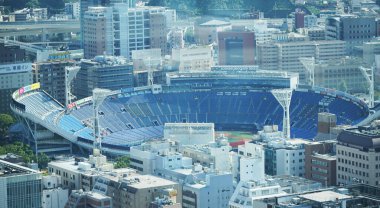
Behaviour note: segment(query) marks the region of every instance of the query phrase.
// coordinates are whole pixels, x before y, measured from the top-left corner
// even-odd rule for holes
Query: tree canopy
[[[42,169],[47,167],[48,162],[50,162],[50,158],[45,154],[38,154],[38,156],[35,155],[29,145],[24,144],[20,142],[14,142],[16,143],[0,146],[0,155],[9,154],[7,153],[12,153],[21,157],[22,157],[25,163],[36,162],[38,163],[40,169],[41,168]]]
[[[129,156],[124,156],[117,158],[115,162],[114,167],[115,169],[124,168],[128,167],[130,162],[130,160]]]
[[[7,114],[0,114],[0,138],[4,138],[5,137],[10,126],[15,123],[15,121],[13,117],[11,115]]]

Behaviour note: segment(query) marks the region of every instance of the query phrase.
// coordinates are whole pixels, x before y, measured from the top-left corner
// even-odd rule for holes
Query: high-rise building
[[[34,82],[40,82],[41,89],[42,89],[62,104],[65,104],[66,96],[65,92],[66,86],[66,81],[65,77],[66,73],[65,67],[71,66],[75,64],[75,62],[71,60],[63,60],[61,61],[38,62],[33,65],[33,70]]]
[[[4,161],[0,159],[0,185],[0,207],[7,208],[41,208],[42,206],[41,202],[42,196],[42,174],[35,170]]]
[[[338,142],[336,146],[337,168],[337,184],[346,184],[348,185],[357,183],[361,183],[376,186],[380,186],[380,131],[378,125],[372,126],[361,126],[345,130],[340,133],[337,140]]]
[[[128,4],[122,3],[116,3],[112,6],[104,7],[89,7],[83,17],[83,40],[84,54],[85,58],[90,59],[98,55],[104,55],[123,56],[130,59],[132,55],[132,50],[140,50],[154,48],[160,48],[163,54],[167,54],[167,30],[166,26],[168,21],[174,21],[172,17],[172,10],[168,10],[162,7],[144,7],[128,8]]]
[[[107,7],[89,7],[83,16],[82,21],[83,23],[81,27],[82,33],[82,41],[84,53],[84,58],[92,58],[98,55],[103,55],[106,51],[106,29],[107,24],[106,19],[106,15]]]
[[[80,17],[80,3],[78,2],[68,2],[70,3],[65,3],[65,11],[67,15],[69,15],[70,18],[75,19],[79,19]]]
[[[375,17],[370,16],[350,15],[342,15],[338,16],[331,16],[326,19],[326,40],[341,40],[346,41],[346,47],[347,53],[352,53],[355,47],[364,45],[362,43],[368,41],[377,35]]]
[[[255,49],[255,32],[248,30],[244,27],[232,27],[232,29],[221,32],[218,32],[218,36],[219,54],[218,52],[219,60],[219,65],[253,65],[254,63],[255,57],[254,53]]]
[[[295,14],[295,26],[294,24],[295,29],[303,28],[305,27],[305,23],[304,16],[305,18],[305,13],[304,11],[300,9],[296,9]]]
[[[75,78],[73,84],[73,94],[79,99],[86,97],[91,96],[93,89],[98,88],[102,88],[112,90],[119,90],[123,88],[128,88],[133,87],[133,64],[129,62],[123,57],[103,56],[98,56],[93,59],[83,59],[80,64],[81,69],[80,69]]]

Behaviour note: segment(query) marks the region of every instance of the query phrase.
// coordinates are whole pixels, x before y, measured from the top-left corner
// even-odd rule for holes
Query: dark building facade
[[[234,27],[229,31],[218,32],[219,56],[219,65],[253,65],[254,63],[255,39],[255,35],[253,31],[250,31],[243,27]]]
[[[305,178],[316,181],[328,186],[332,186],[336,185],[336,166],[335,147],[334,149],[335,141],[326,141],[324,142],[314,142],[309,144],[305,144]]]
[[[367,42],[377,35],[376,24],[375,17],[370,16],[348,15],[343,15],[339,16],[331,16],[326,19],[326,40],[341,40],[346,41],[346,49],[347,53],[351,54],[356,46],[362,46],[363,42]]]
[[[65,98],[66,100],[65,91],[65,68],[69,66],[74,66],[75,62],[71,60],[64,60],[60,61],[41,62],[34,64],[33,72],[34,78],[34,82],[40,82],[41,88],[62,104],[65,104]]]
[[[82,60],[80,66],[81,68],[76,77],[74,81],[73,86],[74,95],[79,99],[87,97],[92,95],[93,89],[98,88],[102,88],[112,90],[120,90],[120,89],[133,87],[133,64],[126,62],[126,59],[119,57],[98,56],[91,60]]]
[[[25,51],[24,49],[20,49],[20,46],[7,46],[3,43],[0,43],[0,64],[13,63],[17,62],[21,62],[25,61]]]
[[[297,9],[295,12],[295,29],[304,28],[305,24],[304,23],[305,12],[300,9]]]

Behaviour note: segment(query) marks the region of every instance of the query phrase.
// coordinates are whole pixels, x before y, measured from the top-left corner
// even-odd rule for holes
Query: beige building
[[[99,178],[95,187],[93,191],[112,197],[112,208],[149,208],[151,203],[157,198],[162,198],[167,195],[175,203],[182,203],[182,189],[178,183],[151,175],[142,175],[135,173],[129,173],[121,176],[104,175]]]
[[[218,20],[208,20],[206,21],[201,19],[201,20],[196,21],[194,27],[194,34],[196,43],[201,44],[206,44],[217,43],[218,39],[217,34],[218,36],[218,32],[224,31],[228,29],[231,29],[231,23],[226,21]]]
[[[83,41],[84,57],[87,58],[92,58],[98,55],[103,55],[106,51],[106,34],[107,30],[106,25],[107,24],[106,19],[106,15],[107,7],[89,7],[88,11],[86,11],[84,16],[83,33],[83,37],[84,43]]]
[[[344,184],[348,185],[357,183],[361,183],[376,186],[380,186],[380,131],[378,126],[362,126],[355,128],[347,129],[341,132],[338,137],[338,142],[336,146],[337,168],[337,184]]]
[[[314,75],[315,81],[315,85],[322,87],[355,93],[366,93],[368,90],[368,85],[366,80],[360,69],[363,64],[362,60],[358,58],[352,57],[343,57],[338,59],[324,60],[320,61],[315,64]]]
[[[300,74],[300,81],[305,83],[307,74],[305,68],[299,59],[302,57],[315,57],[315,61],[326,60],[333,60],[345,56],[345,41],[334,40],[332,41],[308,41],[286,42],[269,43],[260,45],[257,46],[257,63],[262,69],[267,70],[276,70],[292,72],[296,72]]]
[[[186,48],[173,49],[172,52],[172,57],[173,65],[178,66],[179,71],[182,72],[193,72],[206,71],[210,71],[212,66],[214,65],[213,58],[212,46],[208,45],[203,45],[205,46],[193,46]]]

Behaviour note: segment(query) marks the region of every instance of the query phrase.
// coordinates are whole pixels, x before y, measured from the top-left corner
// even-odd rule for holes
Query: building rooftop
[[[0,160],[0,177],[10,177],[20,175],[32,174],[39,173],[38,171],[25,167],[11,163],[7,162],[3,160]]]
[[[339,134],[337,138],[338,142],[346,143],[367,148],[379,148],[380,146],[380,130],[379,126],[360,126],[356,128],[352,128],[344,130]]]
[[[351,196],[331,191],[323,191],[321,192],[312,193],[301,195],[299,195],[299,197],[313,201],[320,202],[320,203],[332,201],[347,199],[352,198]]]

